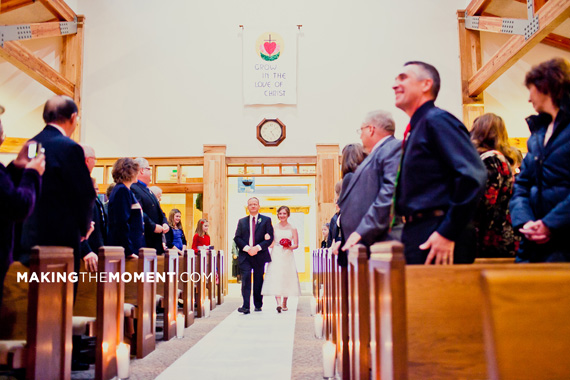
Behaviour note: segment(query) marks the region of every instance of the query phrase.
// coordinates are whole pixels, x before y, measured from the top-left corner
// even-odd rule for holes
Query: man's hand
[[[87,240],[90,236],[94,230],[95,226],[95,222],[93,221],[92,221],[89,229],[86,235],[87,236],[85,236],[81,238],[81,242]]]
[[[251,247],[247,253],[251,256],[253,256],[257,255],[260,249],[256,246],[252,247]]]
[[[25,143],[19,152],[17,156],[13,161],[14,166],[15,166],[20,169],[25,167],[30,161],[28,157],[28,147],[33,141],[30,140]]]
[[[168,232],[170,228],[168,224],[166,223],[165,222],[162,226],[163,230],[163,233],[167,233]]]
[[[97,272],[98,262],[98,256],[94,252],[90,252],[90,253],[83,257],[84,263],[85,263],[85,267],[88,272]]]
[[[333,254],[337,255],[339,254],[339,250],[341,243],[340,241],[335,241],[332,245],[331,247]]]
[[[430,236],[426,242],[419,246],[420,249],[425,250],[430,249],[430,251],[425,262],[426,265],[431,264],[434,260],[436,265],[443,264],[441,265],[453,264],[453,258],[455,242],[448,239],[442,236],[435,230]]]
[[[155,233],[159,234],[164,232],[163,227],[161,225],[157,224],[155,226],[154,234]]]
[[[45,171],[45,166],[46,164],[45,159],[45,155],[42,153],[36,157],[29,161],[25,166],[26,169],[32,169],[37,171],[40,175],[41,177]]]
[[[541,220],[536,221],[530,221],[524,224],[523,228],[520,229],[520,232],[524,234],[527,239],[534,242],[538,244],[544,244],[550,240],[551,232],[549,228]]]
[[[355,231],[350,235],[345,244],[342,248],[342,250],[347,251],[352,247],[358,243],[361,239],[361,235]]]

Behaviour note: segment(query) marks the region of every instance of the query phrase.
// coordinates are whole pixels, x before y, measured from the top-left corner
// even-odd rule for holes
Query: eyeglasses
[[[153,170],[149,167],[143,167],[144,170],[148,170],[150,171]]]
[[[370,125],[366,125],[368,126],[364,126],[360,128],[356,129],[356,133],[360,136],[361,136],[362,132],[364,129],[369,127],[374,128],[374,126]]]

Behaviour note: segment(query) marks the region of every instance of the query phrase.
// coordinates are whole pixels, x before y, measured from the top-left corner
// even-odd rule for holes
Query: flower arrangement
[[[292,243],[290,239],[288,239],[284,238],[279,241],[279,244],[283,246],[285,248],[290,248],[292,245]]]

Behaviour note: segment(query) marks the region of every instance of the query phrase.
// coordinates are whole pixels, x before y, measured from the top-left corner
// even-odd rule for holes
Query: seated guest
[[[27,142],[20,151],[17,157],[6,167],[0,162],[0,305],[1,307],[4,278],[12,261],[12,252],[14,241],[14,229],[16,222],[21,222],[31,214],[40,190],[40,178],[45,170],[45,157],[43,153],[32,159],[28,158],[28,147],[31,142]],[[6,136],[0,120],[0,147],[4,141]],[[0,105],[0,115],[4,113],[4,108]]]
[[[181,219],[181,213],[179,209],[174,208],[169,212],[168,223],[171,229],[165,234],[166,240],[166,244],[167,248],[172,248],[176,247],[181,255],[186,248],[187,242],[182,226]]]
[[[110,184],[109,184],[106,190],[106,200],[103,205],[104,207],[105,212],[108,216],[108,205],[110,197],[111,194],[116,184],[114,182]]]
[[[107,228],[108,216],[99,197],[96,197],[95,200],[93,212],[93,232],[89,235],[88,239],[81,241],[81,248],[85,267],[88,272],[96,272],[97,270],[98,256],[99,248],[105,245],[108,231]],[[95,179],[93,177],[92,179],[95,191],[98,192],[98,187]]]
[[[209,222],[205,219],[200,219],[198,222],[192,244],[192,249],[196,252],[200,246],[210,246],[210,237],[207,232],[209,228]]]
[[[132,184],[137,181],[137,176],[139,168],[137,163],[130,158],[120,158],[113,166],[112,175],[116,185],[111,194],[109,201],[109,245],[122,246],[125,250],[125,256],[139,257],[137,255],[140,248],[144,246],[143,225],[143,216],[141,207],[130,189]]]
[[[328,248],[327,243],[327,241],[329,233],[329,223],[325,223],[322,227],[322,231],[321,229],[323,239],[321,243],[321,248]]]
[[[333,253],[338,254],[338,246],[341,244],[336,244],[337,248],[335,252],[335,243],[341,241],[340,222],[339,218],[340,214],[340,210],[338,206],[338,198],[339,198],[342,186],[342,179],[335,184],[334,189],[335,193],[334,197],[334,201],[336,208],[336,213],[332,217],[329,223],[329,232],[327,240],[327,248],[333,248]]]
[[[487,113],[475,119],[471,131],[471,138],[487,170],[487,178],[484,195],[479,202],[474,220],[477,242],[477,257],[514,257],[520,241],[520,236],[514,232],[511,223],[511,218],[509,210],[509,203],[512,196],[514,181],[514,173],[511,165],[515,163],[518,157],[516,153],[508,144],[508,134],[502,118],[492,113]]]
[[[517,256],[517,261],[528,262],[570,262],[570,246],[567,239],[570,233],[570,76],[570,63],[559,57],[534,66],[526,75],[525,84],[530,93],[529,99],[538,115],[529,116],[526,120],[532,133],[527,143],[528,152],[523,162],[520,173],[515,182],[513,195],[510,206],[513,226],[525,235]]]

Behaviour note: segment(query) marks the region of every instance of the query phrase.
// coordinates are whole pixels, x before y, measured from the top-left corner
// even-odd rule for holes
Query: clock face
[[[260,134],[263,139],[268,142],[274,142],[278,141],[281,137],[283,132],[281,125],[274,121],[268,121],[262,125],[260,130]]]

